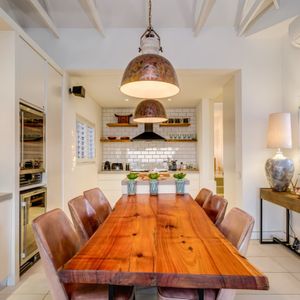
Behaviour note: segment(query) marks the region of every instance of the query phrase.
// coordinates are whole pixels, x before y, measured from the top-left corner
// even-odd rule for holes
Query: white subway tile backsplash
[[[158,166],[162,167],[163,162],[168,159],[174,159],[178,161],[178,163],[182,162],[197,165],[197,143],[192,143],[176,142],[176,143],[160,141],[137,141],[130,143],[103,143],[102,145],[103,161],[120,162],[124,163],[128,162],[136,167],[153,167]],[[173,118],[180,118],[185,117],[190,118],[191,127],[161,127],[157,124],[154,124],[154,131],[160,135],[167,138],[175,137],[174,135],[183,137],[185,135],[196,137],[196,112],[194,108],[174,108],[170,109],[167,109],[167,116]],[[140,124],[136,127],[123,128],[107,127],[106,123],[116,123],[117,119],[114,115],[115,113],[121,115],[133,114],[134,109],[130,108],[102,108],[102,118],[103,124],[102,135],[103,137],[112,136],[120,137],[125,136],[132,138],[144,131],[144,125]]]

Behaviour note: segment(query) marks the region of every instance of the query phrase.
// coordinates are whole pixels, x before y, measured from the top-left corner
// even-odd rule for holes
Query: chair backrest
[[[96,212],[96,214],[100,223],[103,223],[110,213],[111,213],[112,209],[107,199],[103,193],[99,188],[95,188],[84,192],[84,198],[86,198],[89,202]]]
[[[203,205],[202,207],[214,224],[218,226],[222,221],[225,215],[226,210],[228,202],[222,197],[217,195],[213,195],[213,196],[206,200]]]
[[[82,196],[78,196],[68,202],[69,209],[71,214],[72,220],[79,237],[80,237],[81,245],[84,245],[97,229],[100,224],[96,214],[96,212],[89,202]]]
[[[57,274],[57,270],[67,262],[71,258],[75,255],[79,248],[79,239],[70,221],[61,209],[54,209],[40,216],[33,220],[32,225],[38,247],[46,274],[50,284],[50,290],[53,298],[56,299],[65,300],[69,299],[66,291]]]
[[[224,234],[227,239],[238,249],[241,255],[245,256],[247,251],[251,236],[255,221],[253,217],[248,214],[244,211],[238,208],[233,208],[225,217],[221,224],[219,226],[220,231]],[[218,293],[216,300],[234,300],[236,291],[231,289],[221,289]]]
[[[255,223],[254,218],[244,211],[238,208],[233,208],[225,217],[221,224],[219,226],[220,231],[224,234],[227,239],[238,249],[241,254],[245,256],[247,251],[253,228]]]
[[[202,188],[196,197],[195,200],[198,204],[202,207],[205,201],[209,199],[213,194],[214,193],[210,190],[206,188]]]

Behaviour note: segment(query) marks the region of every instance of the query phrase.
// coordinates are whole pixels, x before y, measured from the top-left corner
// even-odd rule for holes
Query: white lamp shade
[[[267,140],[267,147],[270,148],[291,148],[292,146],[291,123],[291,114],[289,113],[272,113],[269,117],[269,122]]]

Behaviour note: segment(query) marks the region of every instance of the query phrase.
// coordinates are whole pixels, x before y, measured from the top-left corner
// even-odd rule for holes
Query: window
[[[94,161],[95,159],[95,126],[86,120],[82,118],[77,116],[76,122],[77,140],[77,158],[79,162],[85,162]]]

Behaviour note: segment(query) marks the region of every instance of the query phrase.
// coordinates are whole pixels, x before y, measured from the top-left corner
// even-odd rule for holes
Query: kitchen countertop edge
[[[121,170],[119,171],[102,171],[98,172],[98,175],[109,174],[127,174],[131,172],[132,171],[127,171]],[[198,173],[199,175],[200,171],[198,170],[181,170],[183,171],[177,170],[179,171],[168,171],[168,173],[173,174],[181,172],[188,174],[196,174]],[[144,172],[139,172],[142,173],[146,173]]]

